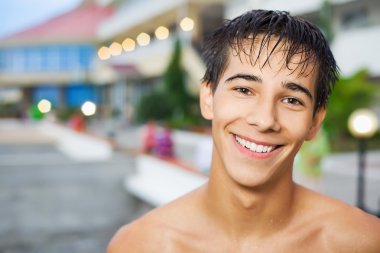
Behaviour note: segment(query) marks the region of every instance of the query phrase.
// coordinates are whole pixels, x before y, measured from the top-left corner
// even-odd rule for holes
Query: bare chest
[[[319,233],[309,233],[307,234],[294,235],[290,234],[289,235],[283,234],[263,239],[247,239],[239,241],[235,241],[225,237],[218,237],[217,235],[209,234],[201,237],[189,238],[181,238],[181,240],[176,240],[173,244],[173,252],[196,253],[257,253],[255,252],[264,253],[268,252],[285,253],[291,253],[324,252],[329,252],[329,251]]]
[[[211,243],[213,242],[203,243],[198,243],[195,245],[177,245],[176,250],[177,252],[194,253],[245,253],[270,253],[274,252],[279,253],[292,253],[323,252],[329,252],[323,245],[312,243],[302,243],[297,245],[293,244],[283,243],[274,242],[266,244],[260,243],[256,244],[254,243],[241,245],[233,244],[227,242]]]

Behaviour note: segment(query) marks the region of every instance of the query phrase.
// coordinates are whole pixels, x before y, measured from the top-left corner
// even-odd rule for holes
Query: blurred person
[[[202,115],[212,122],[213,150],[209,181],[205,185],[166,205],[158,208],[120,229],[109,244],[108,253],[149,252],[311,252],[360,252],[371,253],[380,252],[380,219],[351,206],[298,185],[291,179],[294,159],[303,142],[313,139],[323,122],[330,93],[338,77],[338,68],[326,40],[318,28],[301,18],[292,16],[285,12],[253,10],[225,23],[211,35],[205,44],[204,53],[207,68],[201,85],[200,100]]]
[[[70,128],[78,132],[82,132],[85,131],[86,127],[86,123],[83,114],[78,111],[76,111],[71,117],[69,121]]]
[[[158,131],[157,130],[156,139],[156,146],[155,153],[158,157],[165,158],[173,158],[174,156],[173,146],[172,133],[170,128],[165,126]]]
[[[142,136],[142,149],[144,153],[149,154],[153,154],[156,147],[156,123],[152,120],[151,120],[144,126]]]

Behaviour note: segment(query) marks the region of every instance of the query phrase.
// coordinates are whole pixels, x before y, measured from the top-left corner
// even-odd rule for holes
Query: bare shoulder
[[[346,207],[337,208],[337,211],[331,215],[330,219],[328,220],[331,225],[331,229],[326,232],[326,240],[329,241],[331,246],[342,249],[343,246],[348,248],[346,252],[361,252],[372,253],[380,252],[380,219],[361,210],[350,206],[344,206]]]
[[[142,235],[138,235],[142,232],[139,232],[138,226],[132,223],[124,226],[119,229],[115,235],[114,235],[107,248],[107,253],[132,252],[138,250],[138,242],[142,240]]]
[[[380,219],[357,208],[349,205],[338,200],[313,192],[306,193],[314,203],[310,203],[310,206],[316,210],[313,217],[319,224],[322,232],[321,234],[321,238],[327,249],[332,252],[356,252],[375,253],[380,252]]]
[[[187,213],[191,211],[194,193],[179,199],[167,205],[155,209],[131,223],[120,228],[109,243],[107,253],[122,253],[137,252],[141,253],[158,252],[178,252],[178,242],[183,228],[188,222]]]
[[[159,232],[159,227],[158,223],[155,219],[148,216],[145,216],[131,223],[120,228],[114,236],[110,242],[108,246],[107,253],[117,253],[140,252],[157,252],[157,249],[161,249],[163,243],[166,237],[160,237]]]

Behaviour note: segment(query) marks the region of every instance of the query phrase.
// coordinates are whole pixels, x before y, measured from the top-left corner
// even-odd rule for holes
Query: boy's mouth
[[[276,149],[276,148],[280,146],[277,145],[273,146],[258,144],[255,143],[242,138],[236,135],[235,134],[235,138],[238,144],[247,149],[253,152],[260,153],[269,153]]]

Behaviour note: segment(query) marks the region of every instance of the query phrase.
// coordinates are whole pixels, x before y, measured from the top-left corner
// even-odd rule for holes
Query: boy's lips
[[[256,153],[269,153],[281,146],[282,145],[278,145],[261,142],[251,140],[251,139],[244,138],[235,134],[233,134],[234,137],[237,143],[244,148]]]

